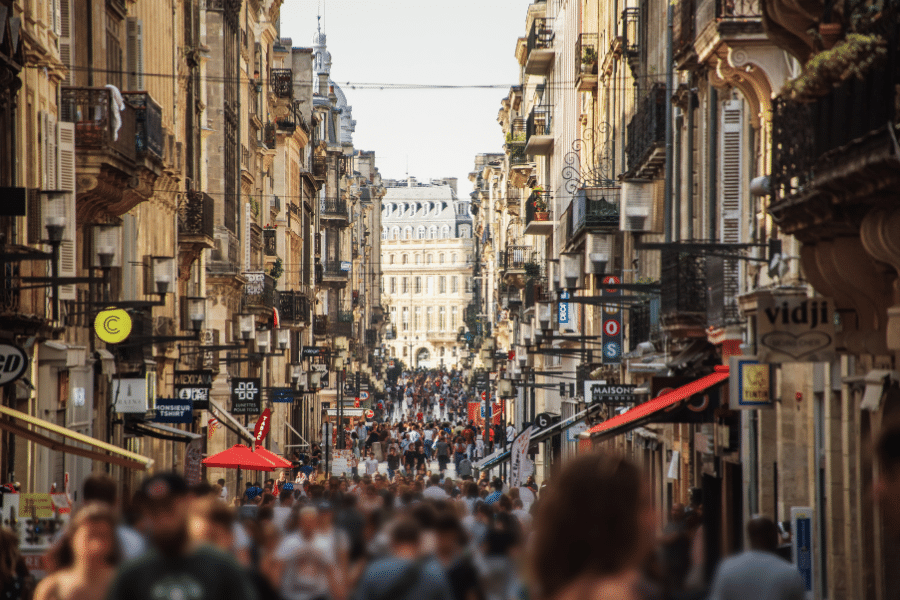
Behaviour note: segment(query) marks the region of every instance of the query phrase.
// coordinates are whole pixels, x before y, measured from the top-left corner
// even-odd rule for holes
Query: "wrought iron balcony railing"
[[[531,136],[540,135],[551,135],[551,123],[552,117],[550,105],[537,105],[532,108],[526,122],[526,143]]]
[[[274,278],[262,271],[244,273],[248,280],[244,287],[242,298],[242,305],[245,310],[258,309],[271,311],[276,305],[277,292]]]
[[[372,347],[376,345],[378,337],[377,336],[377,330],[370,328],[365,330],[365,345]]]
[[[278,256],[277,251],[276,229],[272,228],[265,228],[262,230],[263,236],[263,248],[265,256]]]
[[[60,119],[65,122],[75,123],[76,148],[115,152],[123,158],[133,161],[137,158],[137,120],[135,108],[126,102],[124,110],[119,113],[120,117],[119,126],[117,130],[111,111],[111,92],[108,88],[74,87],[63,86],[60,91]]]
[[[341,218],[348,218],[347,203],[344,198],[334,198],[326,197],[321,200],[320,205],[320,209],[322,217]]]
[[[575,71],[574,76],[576,80],[584,74],[596,75],[598,71],[599,51],[598,33],[580,33],[576,41],[575,48]]]
[[[681,315],[691,314],[701,317],[705,322],[707,309],[707,285],[705,257],[699,254],[693,254],[675,249],[662,252],[661,259],[661,317],[665,318]]]
[[[270,74],[270,83],[275,97],[293,99],[293,84],[292,69],[271,69]]]
[[[349,268],[343,268],[349,266],[349,262],[345,261],[328,261],[323,264],[323,276],[332,278],[337,277],[345,279],[349,277]]]
[[[553,34],[553,20],[549,18],[535,18],[530,29],[527,40],[527,51],[529,54],[534,50],[548,49],[552,47],[554,35]]]
[[[573,199],[570,205],[571,209],[568,213],[568,220],[566,230],[569,235],[568,242],[576,239],[582,232],[601,228],[618,229],[619,225],[620,193],[622,188],[616,187],[600,188],[599,187],[583,188],[583,193],[578,193]]]
[[[550,192],[542,191],[532,191],[531,195],[526,199],[525,214],[526,214],[525,221],[526,226],[534,221],[553,221],[553,216],[551,207],[552,203],[552,199]]]
[[[524,305],[526,309],[534,307],[538,303],[551,302],[551,294],[548,281],[542,277],[533,277],[525,283]]]
[[[279,293],[279,311],[281,319],[285,322],[291,324],[308,323],[311,305],[308,295],[300,291],[294,290],[292,291],[283,291]]]
[[[265,126],[263,136],[263,142],[268,149],[272,150],[276,148],[276,127],[275,123],[267,123]]]
[[[516,245],[507,247],[505,254],[504,269],[508,271],[525,269],[525,264],[531,262],[535,250],[530,246],[523,246]]]
[[[352,311],[340,311],[335,314],[329,316],[328,322],[326,328],[326,332],[330,335],[340,335],[349,337],[353,337],[354,321]]]
[[[162,112],[160,107],[147,92],[122,92],[123,98],[127,104],[131,105],[135,109],[136,129],[136,151],[139,156],[151,155],[161,160],[163,156],[164,135],[162,123]]]
[[[315,178],[324,180],[327,176],[328,164],[328,158],[325,156],[312,156],[312,173]]]
[[[654,148],[663,145],[665,141],[665,84],[653,84],[646,96],[640,102],[636,112],[630,121],[627,130],[627,136],[626,153],[629,169],[635,169],[648,158]]]
[[[178,205],[178,230],[179,236],[205,236],[209,238],[214,238],[214,227],[215,201],[206,192],[187,192],[185,199]]]

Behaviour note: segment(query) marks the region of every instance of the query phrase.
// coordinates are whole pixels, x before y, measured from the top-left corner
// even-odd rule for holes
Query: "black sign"
[[[193,404],[194,410],[208,410],[209,406],[209,394],[214,376],[212,370],[190,370],[182,371],[176,370],[174,376],[174,388],[179,399],[184,400],[190,400]]]
[[[637,386],[628,384],[602,384],[591,386],[591,394],[590,403],[631,403],[636,402],[634,391]]]
[[[153,421],[164,423],[192,423],[193,419],[193,406],[191,400],[184,400],[180,398],[160,398],[156,400],[156,414]]]
[[[258,415],[261,411],[261,387],[259,378],[232,378],[231,383],[231,395],[232,407],[231,411],[233,415]]]
[[[662,411],[659,418],[654,418],[656,422],[677,423],[697,423],[712,422],[714,418],[714,412],[720,405],[720,386],[716,385],[690,397],[681,403],[672,408]],[[651,387],[651,398],[655,399],[661,395],[693,382],[696,378],[688,377],[653,377]]]
[[[30,363],[27,353],[21,347],[8,343],[4,343],[0,345],[0,385],[4,385],[15,381],[25,374]]]
[[[317,357],[323,354],[321,347],[309,346],[302,346],[302,357]]]
[[[293,403],[294,399],[294,391],[290,388],[285,387],[283,388],[270,388],[270,397],[273,403]]]
[[[556,417],[548,413],[539,413],[535,418],[534,422],[536,427],[540,429],[546,429],[556,421]]]

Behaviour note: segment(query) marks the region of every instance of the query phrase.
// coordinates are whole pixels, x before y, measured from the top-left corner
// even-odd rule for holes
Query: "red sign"
[[[254,432],[255,442],[257,446],[261,445],[266,436],[268,435],[270,427],[270,420],[271,412],[269,408],[266,408],[262,413],[257,421]]]
[[[358,397],[354,399],[354,407],[356,408],[360,408],[360,400]]]
[[[603,325],[605,333],[609,336],[617,336],[620,330],[620,325],[618,321],[614,319],[610,319],[605,321]]]
[[[481,400],[483,401],[487,399],[487,392],[485,391],[484,390],[481,394]]]
[[[621,280],[616,276],[606,276],[602,279],[604,284],[620,284]],[[618,290],[615,288],[608,288],[605,290],[609,293],[614,293]]]
[[[371,420],[372,419],[374,418],[375,414],[373,410],[367,410],[365,413],[366,418]]]

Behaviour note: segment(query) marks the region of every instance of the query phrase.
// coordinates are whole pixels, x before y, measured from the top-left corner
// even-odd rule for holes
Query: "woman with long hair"
[[[532,578],[532,597],[536,600],[572,600],[610,598],[618,600],[639,600],[645,597],[639,572],[655,544],[655,516],[649,490],[637,466],[625,458],[602,453],[588,453],[570,461],[544,490],[539,501],[533,526],[534,532],[530,545],[530,574]]]
[[[0,600],[27,600],[30,596],[33,586],[33,581],[29,574],[19,550],[19,539],[13,530],[0,526]]]
[[[34,600],[101,600],[105,598],[120,558],[120,551],[116,535],[116,520],[112,508],[103,503],[94,503],[85,506],[75,514],[62,538],[54,550],[54,560],[57,570],[41,581],[35,591]]]

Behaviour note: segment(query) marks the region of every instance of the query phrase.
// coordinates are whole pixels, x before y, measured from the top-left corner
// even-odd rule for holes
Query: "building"
[[[457,199],[455,179],[436,180],[421,184],[411,177],[406,181],[384,180],[386,192],[382,204],[381,226],[382,301],[388,312],[391,335],[385,339],[386,357],[400,360],[412,368],[454,367],[460,364],[466,349],[459,333],[466,333],[465,314],[472,297],[473,279],[474,244],[469,201]]]

